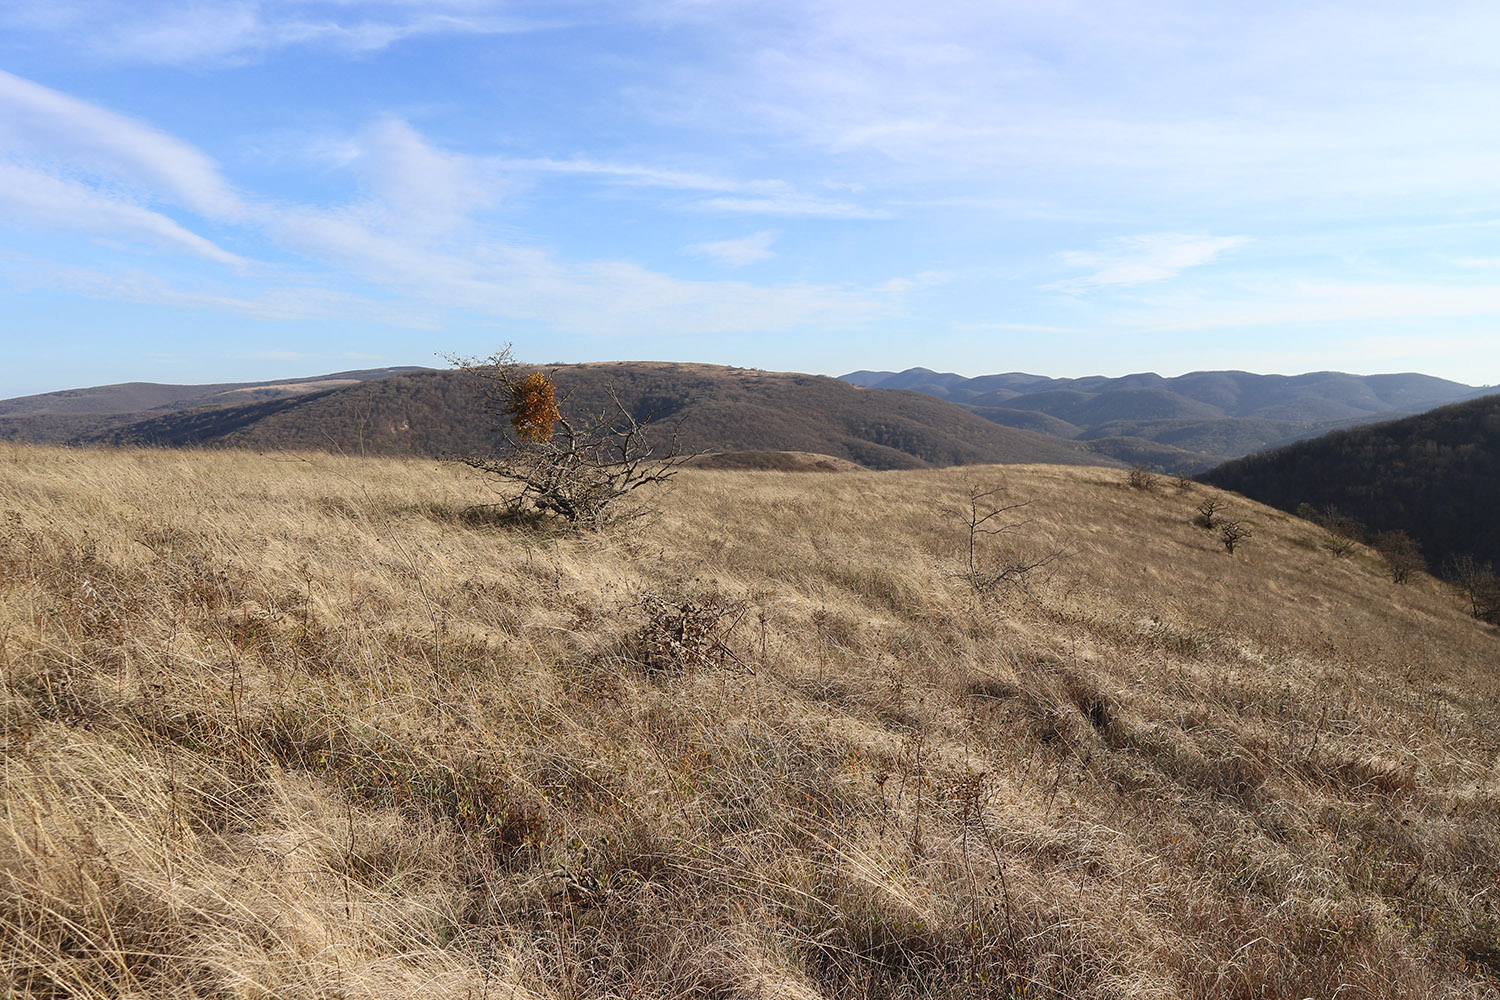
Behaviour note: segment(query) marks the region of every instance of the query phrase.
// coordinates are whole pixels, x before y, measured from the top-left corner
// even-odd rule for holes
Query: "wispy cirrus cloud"
[[[776,254],[769,248],[779,234],[773,230],[764,230],[740,239],[704,242],[690,245],[684,249],[689,254],[714,260],[726,266],[736,268],[747,266],[771,258]]]
[[[0,17],[0,25],[8,24],[68,37],[71,45],[113,62],[167,65],[246,64],[286,48],[321,48],[356,56],[378,51],[412,38],[439,35],[508,34],[536,30],[563,23],[558,9],[529,18],[513,15],[511,5],[489,0],[424,0],[420,3],[334,0],[234,0],[210,4],[157,0],[120,4],[104,0],[17,0]]]
[[[1082,292],[1100,288],[1133,286],[1175,278],[1184,270],[1210,263],[1226,251],[1249,242],[1249,238],[1242,236],[1217,237],[1174,233],[1154,233],[1112,239],[1101,250],[1064,252],[1058,256],[1064,265],[1070,268],[1088,270],[1087,274],[1046,285],[1047,290]]]
[[[0,161],[0,219],[44,229],[69,231],[145,244],[232,266],[245,265],[247,261],[186,228],[164,214],[107,195],[84,184]]]
[[[14,162],[24,156],[31,164],[51,164],[66,169],[129,184],[150,196],[182,205],[206,217],[231,220],[243,218],[248,209],[241,198],[219,172],[212,160],[198,149],[154,127],[0,70],[0,149]]]
[[[676,170],[645,165],[606,162],[584,158],[564,159],[538,158],[527,159],[493,158],[490,163],[511,171],[590,177],[618,184],[715,195],[687,202],[687,208],[735,214],[760,214],[786,217],[861,220],[891,219],[891,213],[885,209],[809,193],[782,179],[762,178],[743,180],[700,172]],[[857,189],[859,185],[843,184],[845,190]]]
[[[62,266],[30,268],[33,275],[82,295],[197,309],[217,309],[270,320],[345,314],[429,327],[441,316],[457,311],[489,320],[531,320],[562,331],[598,334],[705,334],[778,330],[813,322],[831,325],[860,323],[888,308],[900,289],[858,288],[830,284],[684,280],[623,259],[569,261],[521,240],[488,217],[506,182],[487,157],[458,154],[431,143],[402,118],[382,117],[350,139],[337,166],[361,193],[343,202],[321,205],[243,196],[222,177],[212,160],[196,148],[141,123],[12,76],[0,77],[0,104],[22,112],[4,125],[47,170],[0,158],[1,213],[17,224],[136,239],[228,266],[246,264],[164,213],[137,202],[177,204],[220,225],[299,256],[337,281],[376,289],[381,297],[286,283],[286,267],[239,275],[243,288],[185,287],[136,268],[110,272]],[[748,244],[737,251],[741,259],[756,251]]]

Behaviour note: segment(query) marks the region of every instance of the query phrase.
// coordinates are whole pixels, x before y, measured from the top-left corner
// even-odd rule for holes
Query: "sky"
[[[245,381],[487,355],[509,342],[526,361],[675,360],[827,373],[922,366],[969,375],[1019,370],[1054,376],[1203,370],[1422,372],[1476,385],[1500,384],[1500,12],[1494,2],[1203,3],[1198,0],[378,0],[7,0],[0,8],[0,397],[118,381]]]

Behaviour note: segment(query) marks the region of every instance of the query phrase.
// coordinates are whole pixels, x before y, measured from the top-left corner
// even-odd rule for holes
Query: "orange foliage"
[[[535,372],[514,383],[511,388],[511,423],[520,437],[538,443],[549,441],[561,416],[556,400],[554,383],[547,374]]]

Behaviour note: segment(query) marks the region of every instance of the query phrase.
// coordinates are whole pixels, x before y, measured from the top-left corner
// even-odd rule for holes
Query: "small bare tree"
[[[981,593],[992,591],[1003,584],[1024,585],[1032,573],[1049,565],[1063,554],[1058,548],[1041,551],[1011,547],[999,550],[985,544],[983,540],[1013,533],[1032,523],[1032,519],[1012,520],[1009,516],[1031,505],[1033,500],[1006,502],[1004,485],[987,488],[976,484],[968,486],[965,506],[945,508],[946,512],[962,520],[967,528],[966,577],[974,590]]]
[[[665,483],[690,456],[682,452],[676,426],[664,447],[650,443],[651,414],[639,418],[626,407],[612,386],[606,392],[609,401],[601,412],[580,416],[566,413],[567,396],[558,397],[553,375],[521,366],[508,346],[486,359],[449,359],[478,382],[484,404],[499,426],[496,447],[487,455],[456,456],[456,460],[485,474],[504,498],[499,505],[517,514],[528,510],[554,515],[576,524],[598,524],[618,512],[620,502],[642,488]]]
[[[1406,583],[1414,573],[1424,572],[1427,568],[1427,562],[1416,540],[1403,530],[1394,530],[1378,533],[1372,541],[1373,545],[1385,559],[1392,581],[1399,584]]]
[[[1229,554],[1233,554],[1235,548],[1252,535],[1250,529],[1244,525],[1242,521],[1225,519],[1218,522],[1219,536]]]
[[[1450,559],[1446,565],[1447,574],[1468,600],[1472,617],[1493,624],[1500,624],[1500,580],[1491,563],[1480,563],[1473,555],[1465,554]]]
[[[1198,515],[1195,521],[1200,527],[1211,530],[1218,526],[1217,515],[1228,506],[1227,502],[1219,497],[1211,495],[1203,499],[1196,507]]]

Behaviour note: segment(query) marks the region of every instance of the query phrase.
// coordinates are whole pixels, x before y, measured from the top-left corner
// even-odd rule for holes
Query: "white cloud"
[[[758,214],[791,217],[855,220],[876,220],[890,218],[889,213],[852,204],[795,194],[787,194],[770,197],[722,197],[707,199],[694,203],[694,207],[706,210],[742,214]]]
[[[2,125],[54,167],[48,172],[1,159],[0,210],[19,223],[134,240],[235,266],[247,263],[141,201],[170,199],[225,225],[236,225],[396,300],[390,303],[297,287],[183,288],[151,275],[56,268],[44,279],[86,295],[191,308],[218,309],[269,319],[342,314],[421,324],[454,310],[492,319],[536,321],[570,333],[703,334],[776,330],[811,323],[838,325],[861,322],[891,307],[902,287],[858,289],[826,284],[757,285],[744,281],[684,281],[625,260],[563,261],[543,249],[498,237],[483,213],[498,204],[503,181],[493,162],[440,149],[399,118],[380,119],[348,142],[340,167],[360,182],[360,196],[333,206],[246,201],[220,176],[211,160],[195,148],[145,125],[9,75],[0,78],[0,98],[22,114]],[[719,247],[720,259],[767,253],[772,234],[759,234],[737,248]],[[755,182],[740,189],[789,193],[779,182]],[[122,190],[110,178],[122,176],[141,190]],[[262,267],[259,275],[241,275],[242,284],[274,273]],[[84,161],[84,180],[70,177]]]
[[[1396,282],[1291,281],[1244,286],[1238,293],[1204,300],[1171,298],[1145,302],[1141,308],[1117,314],[1116,321],[1121,326],[1158,331],[1181,331],[1236,327],[1274,329],[1355,321],[1500,319],[1500,286]]]
[[[183,288],[167,278],[138,269],[112,271],[95,268],[76,267],[33,258],[20,267],[7,270],[6,281],[13,289],[48,288],[105,301],[133,303],[232,314],[265,321],[332,319],[432,330],[441,326],[435,309],[407,302],[382,300],[321,287],[291,284],[267,285],[247,290],[214,286],[198,280]]]
[[[81,183],[62,179],[0,160],[0,218],[23,225],[123,239],[183,253],[231,266],[245,265],[247,261],[187,229],[163,214],[103,194]]]
[[[769,248],[779,234],[772,230],[764,230],[741,239],[696,243],[685,248],[686,252],[695,256],[711,258],[728,267],[739,268],[771,258],[776,254]]]
[[[1249,242],[1245,236],[1217,237],[1168,233],[1159,233],[1116,238],[1099,251],[1071,251],[1058,255],[1067,267],[1089,270],[1089,274],[1047,285],[1048,290],[1079,292],[1097,288],[1131,286],[1160,281],[1175,277],[1184,270],[1209,263],[1225,251]]]
[[[690,208],[736,214],[760,214],[794,217],[861,220],[891,218],[888,211],[804,193],[782,179],[761,179],[741,180],[697,172],[630,164],[618,164],[578,158],[565,160],[496,158],[488,161],[507,170],[597,177],[621,183],[672,190],[712,193],[720,196],[691,202]],[[853,192],[861,189],[859,184],[827,182],[823,186]]]
[[[110,0],[76,0],[72,3],[15,0],[12,8],[0,14],[0,23],[42,30],[69,37],[69,44],[111,61],[170,65],[243,64],[290,47],[315,47],[356,55],[382,50],[406,39],[428,35],[500,34],[530,31],[559,24],[556,10],[531,20],[508,14],[505,4],[483,0],[424,0],[418,3],[346,2],[342,0],[221,0],[211,3],[194,3],[183,0],[144,0],[126,5]]]
[[[220,175],[212,160],[199,150],[155,128],[0,70],[0,148],[13,157],[28,155],[39,160],[68,163],[75,170],[82,168],[97,175],[131,183],[208,217],[229,220],[243,218],[247,209],[237,194]]]

